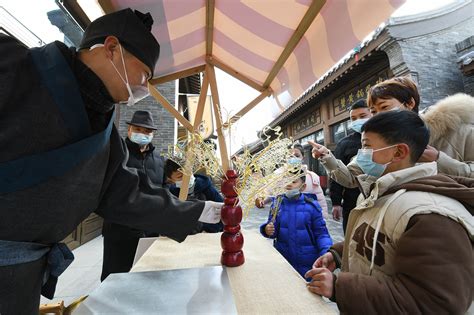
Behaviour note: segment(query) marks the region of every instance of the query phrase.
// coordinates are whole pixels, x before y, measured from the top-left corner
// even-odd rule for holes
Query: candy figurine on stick
[[[238,177],[236,170],[228,170],[221,186],[221,190],[225,197],[224,202],[225,204],[222,209],[221,214],[222,221],[224,224],[224,231],[221,236],[221,246],[223,250],[221,257],[221,263],[226,266],[231,267],[241,266],[245,260],[243,251],[242,251],[244,240],[243,236],[240,230],[240,223],[242,219],[242,210],[238,203],[238,196],[236,190]]]

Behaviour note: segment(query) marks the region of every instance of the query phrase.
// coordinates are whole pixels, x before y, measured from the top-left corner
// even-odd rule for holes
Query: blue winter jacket
[[[281,202],[278,208],[276,218],[274,222],[275,232],[269,237],[274,239],[274,246],[298,272],[302,276],[311,269],[314,262],[317,258],[327,252],[332,244],[331,238],[327,229],[325,221],[322,214],[322,210],[316,199],[310,195],[302,194],[298,198],[290,199],[283,195],[274,198],[272,203],[268,221],[260,227],[260,231],[263,236],[268,237],[265,232],[265,227],[273,218],[273,214],[277,204]]]

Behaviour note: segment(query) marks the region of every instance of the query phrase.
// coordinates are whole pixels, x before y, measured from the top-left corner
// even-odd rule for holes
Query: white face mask
[[[194,175],[191,175],[189,182],[189,188],[193,187],[195,183],[195,179]],[[182,184],[182,180],[180,181],[176,181],[175,184],[177,188],[181,188]]]
[[[119,104],[125,104],[128,106],[132,106],[136,103],[144,98],[150,94],[148,88],[141,85],[133,86],[129,84],[127,72],[123,56],[123,50],[121,45],[119,45],[120,49],[122,62],[125,73],[125,77],[124,79],[111,59],[110,61],[112,65],[126,86],[127,90],[129,94],[129,97],[127,101],[120,101]],[[103,47],[103,44],[96,44],[89,49],[91,50],[97,47]]]
[[[285,196],[290,199],[293,199],[299,196],[301,192],[301,190],[300,192],[301,186],[300,188],[296,188],[289,190],[288,189],[285,193]]]

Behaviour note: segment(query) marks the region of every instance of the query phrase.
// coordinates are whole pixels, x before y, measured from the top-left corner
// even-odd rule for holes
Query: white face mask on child
[[[297,188],[289,190],[285,192],[285,196],[290,199],[293,199],[299,196],[301,192],[300,190],[301,188],[302,187],[298,188]]]
[[[193,187],[195,183],[195,179],[194,175],[191,175],[189,182],[189,188]],[[180,181],[176,181],[175,184],[177,188],[181,188],[182,184],[182,180]]]

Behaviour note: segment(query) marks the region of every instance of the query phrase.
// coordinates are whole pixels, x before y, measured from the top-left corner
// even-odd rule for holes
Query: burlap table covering
[[[271,243],[255,231],[243,231],[245,262],[241,267],[227,268],[227,272],[237,308],[239,314],[337,314],[334,307],[320,297],[309,292],[306,288],[304,280],[273,247]],[[220,233],[214,234],[203,233],[190,236],[181,244],[167,238],[161,237],[153,244],[133,268],[131,272],[191,268],[195,268],[220,265]]]

